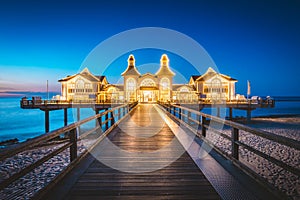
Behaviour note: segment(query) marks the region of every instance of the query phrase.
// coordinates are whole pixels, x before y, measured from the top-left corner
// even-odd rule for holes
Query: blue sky
[[[77,73],[86,57],[99,43],[116,34],[130,29],[142,27],[162,27],[178,31],[187,35],[195,40],[204,47],[216,64],[220,72],[238,79],[236,87],[237,93],[246,94],[247,80],[251,81],[252,95],[300,95],[299,79],[300,53],[300,5],[299,1],[262,1],[218,1],[214,0],[210,1],[165,1],[161,0],[143,1],[115,1],[80,1],[72,0],[52,1],[48,0],[24,1],[9,0],[0,2],[0,91],[14,91],[18,90],[35,91],[46,91],[46,80],[49,80],[50,90],[59,92],[60,86],[57,80],[67,75]],[[151,51],[148,57],[144,55],[148,52],[137,52],[136,58],[138,64],[158,62],[163,51]],[[182,65],[189,64],[174,55],[170,55],[170,65],[180,71]],[[122,73],[126,67],[127,61],[127,55],[123,55],[118,60],[114,73]],[[187,67],[184,70],[186,77],[195,73],[191,68]],[[105,74],[110,82],[117,81],[113,74]]]

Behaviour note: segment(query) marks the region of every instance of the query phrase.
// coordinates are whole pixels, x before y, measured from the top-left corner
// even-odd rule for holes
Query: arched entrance
[[[146,103],[152,103],[157,101],[158,97],[158,89],[156,85],[155,81],[149,78],[145,78],[141,83],[139,89],[139,94],[138,96],[139,102]]]

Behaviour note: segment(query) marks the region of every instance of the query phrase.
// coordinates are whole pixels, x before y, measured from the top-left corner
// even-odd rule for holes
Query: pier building
[[[216,101],[223,102],[235,100],[235,84],[237,80],[227,75],[221,74],[217,72],[211,67],[202,75],[195,75],[191,76],[188,83],[179,84],[175,84],[173,80],[175,74],[170,68],[168,55],[162,54],[160,61],[160,67],[155,74],[148,73],[142,74],[139,72],[135,64],[135,59],[133,55],[129,55],[127,68],[125,70],[121,75],[123,78],[123,84],[113,84],[108,82],[106,76],[101,76],[93,75],[87,68],[83,69],[80,73],[60,79],[61,87],[61,100],[65,100],[75,102],[89,101],[104,102],[135,102],[135,101],[147,103],[163,102],[186,103],[197,103],[199,99],[207,101]]]

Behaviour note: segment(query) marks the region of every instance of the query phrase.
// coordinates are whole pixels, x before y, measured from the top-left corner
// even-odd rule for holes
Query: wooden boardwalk
[[[68,199],[151,199],[220,199],[218,194],[195,164],[188,154],[184,150],[180,143],[151,104],[141,104],[131,113],[131,117],[124,120],[110,134],[112,137],[101,142],[95,149],[94,153],[98,159],[94,158],[83,172],[79,174],[69,191],[61,198]],[[118,147],[114,149],[121,150],[121,151],[112,150],[108,145]],[[176,160],[173,162],[169,161]]]

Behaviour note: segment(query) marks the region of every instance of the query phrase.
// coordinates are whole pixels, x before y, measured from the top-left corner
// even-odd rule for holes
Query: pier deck
[[[91,157],[84,170],[82,167],[78,169],[80,175],[76,178],[72,175],[73,181],[61,184],[66,196],[62,197],[69,199],[96,199],[101,197],[101,199],[138,199],[149,198],[154,195],[156,199],[200,199],[220,199],[218,194],[191,158],[184,149],[169,127],[165,124],[157,112],[153,109],[153,105],[139,105],[134,111],[131,117],[126,119],[117,127],[111,132],[112,138],[102,141],[94,150],[93,154],[98,156],[102,162],[99,161],[95,158]],[[51,192],[49,198],[55,199],[60,198],[61,192]],[[113,144],[124,151],[121,152],[112,151],[110,147]],[[69,184],[73,185],[67,193],[65,187]],[[103,162],[113,166],[107,166],[102,163]],[[175,145],[169,145],[172,141]],[[165,151],[159,152],[162,148]],[[182,152],[181,156],[177,155]],[[170,162],[173,158],[174,162]]]

